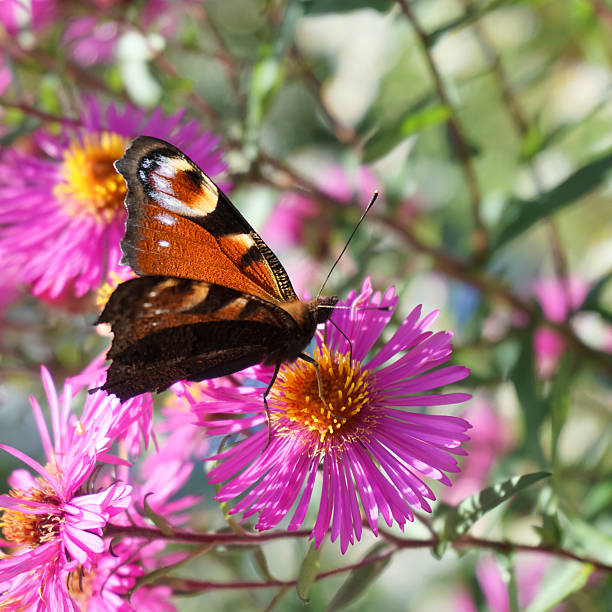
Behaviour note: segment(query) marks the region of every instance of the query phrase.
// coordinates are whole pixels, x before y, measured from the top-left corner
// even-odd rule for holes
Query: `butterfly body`
[[[330,317],[337,297],[320,297],[306,302],[298,299],[284,269],[274,254],[223,193],[190,159],[170,144],[156,138],[141,136],[134,141],[116,166],[128,185],[126,232],[121,244],[125,262],[141,277],[119,284],[97,321],[110,324],[115,337],[107,356],[112,361],[103,388],[123,400],[147,391],[162,391],[178,380],[198,381],[226,375],[258,363],[275,366],[299,357],[314,335],[317,325]]]

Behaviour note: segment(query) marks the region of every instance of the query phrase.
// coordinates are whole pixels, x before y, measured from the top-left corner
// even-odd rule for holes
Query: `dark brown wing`
[[[115,163],[115,167],[124,177],[128,186],[126,201],[128,212],[125,235],[121,243],[125,261],[138,275],[159,275],[194,279],[224,286],[274,302],[289,302],[298,300],[286,272],[274,254],[228,199],[199,167],[173,145],[152,137],[142,136],[135,139],[123,157]]]
[[[99,318],[98,323],[110,323],[114,336],[113,342],[107,356],[112,360],[103,389],[118,396],[121,401],[147,391],[162,391],[177,380],[201,380],[226,375],[271,358],[273,362],[280,362],[302,348],[310,339],[282,307],[227,287],[187,279],[150,276],[130,280],[120,285],[112,295]]]

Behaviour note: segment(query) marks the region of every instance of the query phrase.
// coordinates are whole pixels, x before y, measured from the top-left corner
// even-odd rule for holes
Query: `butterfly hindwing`
[[[298,300],[286,272],[274,254],[223,193],[192,161],[174,146],[156,138],[141,136],[134,141],[121,160],[116,162],[116,168],[124,177],[128,186],[126,201],[128,212],[125,236],[121,244],[125,260],[139,275],[160,275],[190,278],[223,285],[270,300],[284,302]]]
[[[123,399],[151,390],[161,391],[177,380],[201,380],[228,374],[265,360],[298,331],[295,321],[279,306],[223,286],[188,279],[148,276],[125,281],[116,289],[99,318],[99,323],[110,323],[115,338],[108,355],[113,361],[103,388]]]

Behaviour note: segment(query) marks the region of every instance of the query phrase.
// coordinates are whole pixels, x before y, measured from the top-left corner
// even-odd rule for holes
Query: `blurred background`
[[[223,176],[234,203],[279,256],[300,295],[315,294],[376,188],[380,198],[330,280],[326,292],[343,296],[369,275],[376,290],[394,285],[401,298],[394,326],[417,304],[442,311],[435,328],[454,330],[455,362],[473,369],[463,387],[475,396],[462,413],[474,426],[463,468],[451,489],[440,487],[436,513],[495,482],[536,470],[552,471],[552,478],[519,494],[478,521],[469,533],[494,540],[559,546],[612,564],[612,397],[610,390],[612,327],[612,2],[591,0],[257,1],[253,0],[30,2],[1,7],[0,114],[2,149],[32,150],[32,134],[42,128],[57,134],[59,118],[77,119],[88,95],[105,104],[178,112],[216,134],[227,168]],[[341,573],[312,586],[310,610],[326,609],[333,600],[354,610],[547,610],[562,602],[564,611],[608,610],[612,596],[610,576],[560,557],[530,554],[498,555],[489,550],[463,548],[460,555],[449,549],[440,561],[427,550],[402,550],[336,595],[347,577]],[[1,280],[1,440],[41,458],[27,395],[43,397],[38,366],[46,363],[59,387],[105,349],[109,340],[95,334],[96,292],[44,299],[11,272]],[[293,589],[209,592],[196,598],[177,598],[178,609],[260,609],[297,610],[303,607]],[[206,556],[181,571],[194,577],[228,581],[260,578],[252,557],[228,550]],[[283,580],[295,579],[308,544],[290,541],[262,546],[271,574]],[[223,519],[199,464],[188,486],[207,497],[196,519],[201,528],[221,528]],[[343,557],[327,542],[322,559],[322,570],[361,560],[376,541],[367,535]],[[427,527],[417,522],[406,529],[410,538],[428,537]],[[4,479],[19,464],[2,454],[0,468]],[[2,170],[4,189],[20,179]]]

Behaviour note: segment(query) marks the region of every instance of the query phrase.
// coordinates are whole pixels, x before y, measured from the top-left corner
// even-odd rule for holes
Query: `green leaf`
[[[170,572],[188,563],[194,559],[202,555],[207,553],[215,548],[215,543],[208,543],[193,551],[183,559],[175,563],[165,566],[139,577],[130,591],[130,596],[141,586],[154,583],[159,584],[164,582],[162,579]]]
[[[376,579],[382,572],[391,559],[390,555],[352,571],[335,595],[328,609],[328,612],[333,612],[342,608],[351,603],[361,595]],[[367,559],[379,555],[388,545],[383,542],[378,542],[369,550],[364,559]]]
[[[570,360],[569,355],[566,351],[563,356],[553,382],[550,396],[551,416],[552,430],[551,434],[552,440],[552,460],[555,477],[555,482],[560,475],[557,461],[558,440],[564,424],[566,422],[569,409],[569,400],[572,378],[569,364]]]
[[[434,524],[434,529],[440,536],[442,540],[454,541],[466,533],[474,523],[487,513],[520,491],[549,476],[548,472],[538,472],[515,477],[487,488],[465,499]]]
[[[560,568],[555,568],[555,571],[549,571],[540,585],[538,592],[534,599],[525,610],[525,612],[545,612],[561,602],[569,596],[582,588],[586,583],[593,570],[593,566],[574,562],[567,562]]]
[[[497,250],[527,230],[540,220],[557,212],[566,206],[577,201],[589,192],[603,183],[608,177],[612,168],[612,152],[585,165],[556,187],[533,200],[512,200],[508,205],[504,214],[504,219],[497,237],[492,246],[493,251]]]
[[[245,142],[246,150],[253,149],[248,155],[254,155],[259,137],[259,130],[263,119],[281,86],[284,78],[284,70],[280,57],[276,56],[268,45],[263,45],[261,51],[262,57],[256,62],[252,69],[248,99]]]
[[[320,568],[320,560],[322,547],[316,548],[314,540],[313,541],[301,565],[297,581],[296,589],[299,599],[305,604],[309,603],[308,594],[313,583]]]
[[[518,0],[494,0],[486,6],[482,8],[476,9],[473,4],[467,5],[463,14],[449,21],[431,32],[428,36],[428,46],[432,47],[440,37],[447,33],[469,25],[486,14],[502,6],[516,3]]]
[[[266,556],[263,551],[260,547],[255,547],[252,551],[256,566],[260,572],[263,578],[267,580],[274,580],[274,577],[270,571]]]
[[[394,123],[383,127],[372,136],[366,144],[366,150],[363,159],[364,163],[370,163],[382,157],[409,136],[426,128],[446,121],[450,115],[450,109],[441,103],[412,112]]]
[[[600,314],[603,319],[609,323],[612,323],[612,311],[606,309],[601,303],[602,296],[606,289],[608,282],[612,280],[612,271],[611,271],[600,278],[597,282],[591,289],[587,295],[580,309],[582,311],[594,311]]]
[[[391,0],[298,0],[303,7],[305,14],[315,14],[334,13],[352,11],[365,8],[377,10],[381,12],[389,10],[395,3]]]
[[[545,485],[542,489],[538,501],[538,509],[539,513],[542,518],[542,525],[534,527],[535,531],[540,535],[540,543],[544,545],[556,547],[560,546],[563,535],[559,520],[559,502],[558,497],[552,486]]]
[[[145,515],[150,519],[161,532],[165,535],[170,536],[174,534],[174,529],[167,519],[154,511],[148,503],[147,498],[154,493],[147,493],[144,498],[143,502],[144,510]]]
[[[535,460],[542,466],[547,465],[542,452],[539,437],[541,425],[547,414],[547,404],[540,391],[540,386],[535,371],[532,333],[526,333],[523,340],[518,358],[509,375],[514,384],[522,412],[524,424],[524,446]]]

